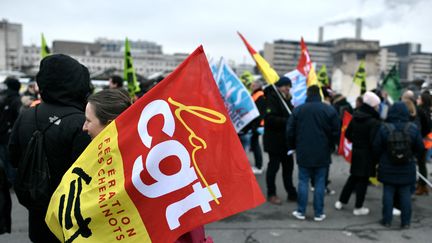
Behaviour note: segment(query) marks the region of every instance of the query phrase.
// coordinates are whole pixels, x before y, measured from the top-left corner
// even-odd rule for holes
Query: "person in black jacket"
[[[353,118],[348,127],[345,133],[346,138],[352,142],[352,158],[350,171],[350,175],[347,180],[340,195],[339,200],[335,204],[335,208],[339,210],[342,209],[343,205],[348,203],[350,196],[354,190],[356,194],[355,208],[352,213],[357,216],[369,214],[369,209],[363,206],[370,176],[376,176],[375,168],[377,161],[372,155],[372,143],[380,123],[380,119],[378,111],[380,100],[378,96],[372,92],[369,91],[364,94],[362,99],[363,103],[355,112],[354,110]]]
[[[386,122],[392,125],[397,130],[406,132],[409,137],[408,141],[410,141],[409,147],[411,156],[407,162],[400,164],[396,163],[391,157],[388,138],[390,134],[388,127],[382,124],[379,129],[373,143],[373,152],[379,156],[378,175],[378,180],[384,184],[382,204],[383,204],[381,224],[387,227],[391,226],[394,201],[394,195],[399,199],[401,214],[401,227],[406,228],[410,226],[411,218],[411,196],[416,179],[416,160],[420,159],[424,154],[424,147],[421,135],[417,126],[409,121],[409,114],[407,106],[402,102],[396,102],[389,110]]]
[[[431,109],[431,98],[430,94],[424,92],[417,98],[417,109],[418,117],[421,125],[421,134],[423,139],[427,139],[428,135],[431,131],[431,119],[430,115]],[[417,185],[415,195],[428,195],[428,188],[425,181],[419,178]],[[418,168],[419,172],[423,177],[427,179],[428,175],[426,164],[426,151],[425,156],[420,160],[418,162]]]
[[[40,64],[40,69],[36,77],[36,80],[39,87],[42,101],[39,105],[30,108],[22,112],[18,118],[13,128],[9,145],[9,149],[12,163],[17,167],[23,158],[24,151],[34,131],[45,127],[58,118],[70,113],[74,113],[54,123],[45,133],[45,151],[48,159],[48,163],[50,171],[50,181],[53,193],[60,182],[62,177],[67,170],[79,156],[89,143],[91,138],[82,130],[85,120],[84,111],[87,97],[90,90],[90,79],[88,69],[75,60],[68,56],[60,54],[55,54],[45,57]],[[45,222],[45,216],[47,208],[38,210],[36,209],[29,209],[29,236],[31,241],[36,242],[58,242],[57,238],[50,232]]]
[[[7,78],[4,82],[8,88],[0,93],[0,234],[5,233],[11,233],[11,213],[12,205],[9,188],[14,182],[16,174],[15,170],[11,165],[9,157],[9,153],[7,149],[7,145],[13,125],[18,117],[21,106],[21,100],[19,92],[21,85],[17,79],[13,78]]]
[[[291,80],[287,77],[281,77],[278,82],[275,83],[275,86],[269,86],[264,90],[266,99],[266,109],[264,119],[264,135],[263,139],[264,143],[264,149],[269,155],[269,161],[266,174],[267,194],[269,203],[279,205],[282,203],[281,199],[277,196],[275,180],[280,164],[282,164],[282,174],[284,186],[287,193],[289,201],[296,201],[297,197],[297,193],[292,181],[293,163],[293,156],[287,154],[288,150],[285,134],[286,125],[292,108],[291,104],[289,101],[289,90],[291,86]]]

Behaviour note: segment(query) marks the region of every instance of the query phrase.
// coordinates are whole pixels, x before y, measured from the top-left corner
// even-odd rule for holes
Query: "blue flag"
[[[222,57],[219,67],[218,76],[217,74],[216,82],[224,102],[226,108],[233,124],[237,132],[238,132],[249,123],[257,117],[259,116],[259,112],[250,94],[246,88],[230,67],[226,63]]]
[[[292,98],[291,103],[296,107],[304,103],[305,103],[306,98],[307,84],[307,78],[296,69],[296,70],[290,72],[284,75],[290,78],[292,83],[292,87],[290,91]]]

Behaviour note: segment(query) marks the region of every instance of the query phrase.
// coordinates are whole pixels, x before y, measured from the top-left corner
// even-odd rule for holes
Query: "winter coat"
[[[271,153],[286,154],[288,150],[286,143],[285,131],[287,122],[290,115],[289,114],[283,103],[285,103],[292,111],[292,106],[289,101],[285,99],[280,99],[284,96],[280,92],[275,90],[274,86],[269,86],[264,90],[265,94],[265,100],[266,108],[264,118],[264,134],[263,139],[264,147],[264,151]],[[278,94],[276,92],[279,92],[280,96],[279,98]]]
[[[286,133],[288,145],[287,145],[289,149],[295,149],[296,151],[298,165],[306,168],[328,166],[331,162],[331,153],[339,141],[340,131],[340,126],[341,122],[335,109],[331,106],[321,102],[321,98],[318,96],[311,96],[306,99],[306,103],[295,108],[288,122]]]
[[[425,150],[420,132],[417,126],[410,122],[408,132],[411,142],[411,150],[413,153],[411,160],[407,163],[402,165],[391,162],[388,156],[387,140],[389,135],[389,131],[382,123],[373,142],[373,151],[379,156],[378,175],[378,180],[382,182],[382,183],[403,185],[414,184],[416,180],[416,158],[420,160]],[[389,110],[386,122],[393,124],[396,129],[403,130],[405,126],[409,121],[409,113],[405,104],[401,102],[396,102]]]
[[[12,128],[19,114],[22,103],[21,102],[21,98],[18,91],[8,89],[3,91],[0,95],[0,144],[7,145]]]
[[[347,139],[352,142],[352,158],[350,172],[353,176],[365,177],[375,176],[376,172],[375,168],[378,163],[378,158],[371,156],[373,151],[372,144],[380,124],[380,118],[379,113],[370,106],[364,103],[358,110],[354,111],[353,117],[345,133]]]
[[[421,134],[423,138],[427,136],[430,133],[431,129],[431,122],[430,115],[428,109],[421,106],[418,106],[417,109],[418,119],[420,124],[420,128]]]
[[[64,174],[87,146],[91,140],[87,133],[82,131],[82,127],[85,121],[85,117],[84,112],[74,107],[68,106],[61,106],[45,103],[41,103],[37,108],[37,126],[41,129],[45,128],[51,122],[49,121],[70,113],[80,113],[63,118],[58,125],[54,124],[45,132],[45,149],[49,163],[51,178],[51,182],[54,190],[56,188]],[[33,133],[36,129],[35,114],[36,107],[31,107],[20,114],[14,126],[9,144],[10,158],[13,165],[17,167],[22,159],[27,145]]]

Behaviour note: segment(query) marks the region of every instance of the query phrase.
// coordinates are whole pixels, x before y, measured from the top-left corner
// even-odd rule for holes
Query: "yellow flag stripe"
[[[109,124],[91,143],[77,160],[65,174],[59,186],[52,197],[45,220],[52,232],[63,242],[74,238],[73,242],[113,242],[122,240],[131,241],[150,242],[149,235],[137,209],[126,191],[123,163],[122,157],[118,145],[118,136],[115,121]],[[80,177],[74,171],[78,168],[90,178],[89,184],[80,182]],[[87,235],[77,234],[81,228],[83,219],[90,231]],[[72,185],[77,185],[82,184],[81,192],[74,191]],[[78,197],[80,205],[78,209],[74,208],[78,202]],[[68,212],[68,207],[75,209]],[[70,201],[75,203],[66,206]],[[69,226],[65,225],[69,218]]]

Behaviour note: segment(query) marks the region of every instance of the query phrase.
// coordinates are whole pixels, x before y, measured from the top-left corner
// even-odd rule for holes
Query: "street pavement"
[[[291,214],[296,208],[296,203],[284,201],[280,207],[266,202],[258,207],[205,226],[206,234],[211,236],[215,242],[264,243],[286,243],[290,242],[297,243],[321,242],[325,243],[354,242],[389,242],[393,243],[404,242],[420,242],[428,243],[432,242],[432,195],[426,196],[413,196],[413,211],[411,229],[400,230],[400,217],[394,217],[392,227],[387,229],[379,224],[381,217],[381,208],[382,186],[369,186],[364,206],[370,208],[371,212],[366,216],[354,216],[352,212],[354,205],[355,195],[352,195],[349,203],[343,210],[339,211],[334,208],[334,204],[349,174],[349,165],[341,157],[334,155],[330,173],[331,188],[336,191],[336,195],[328,195],[325,199],[325,213],[327,217],[323,222],[313,222],[312,193],[309,194],[309,202],[306,215],[307,219],[303,221],[295,219]],[[18,203],[15,195],[13,192],[13,210],[12,214],[13,220],[12,233],[0,235],[0,243],[21,243],[30,242],[27,235],[27,210]],[[279,171],[277,178],[277,185],[278,195],[285,200],[287,196],[282,185],[281,172]],[[265,196],[265,173],[256,177]],[[293,175],[295,185],[297,185],[297,169]],[[267,154],[264,154],[264,165],[268,162]],[[429,173],[432,171],[432,165],[428,164]],[[253,161],[250,152],[247,156]]]

